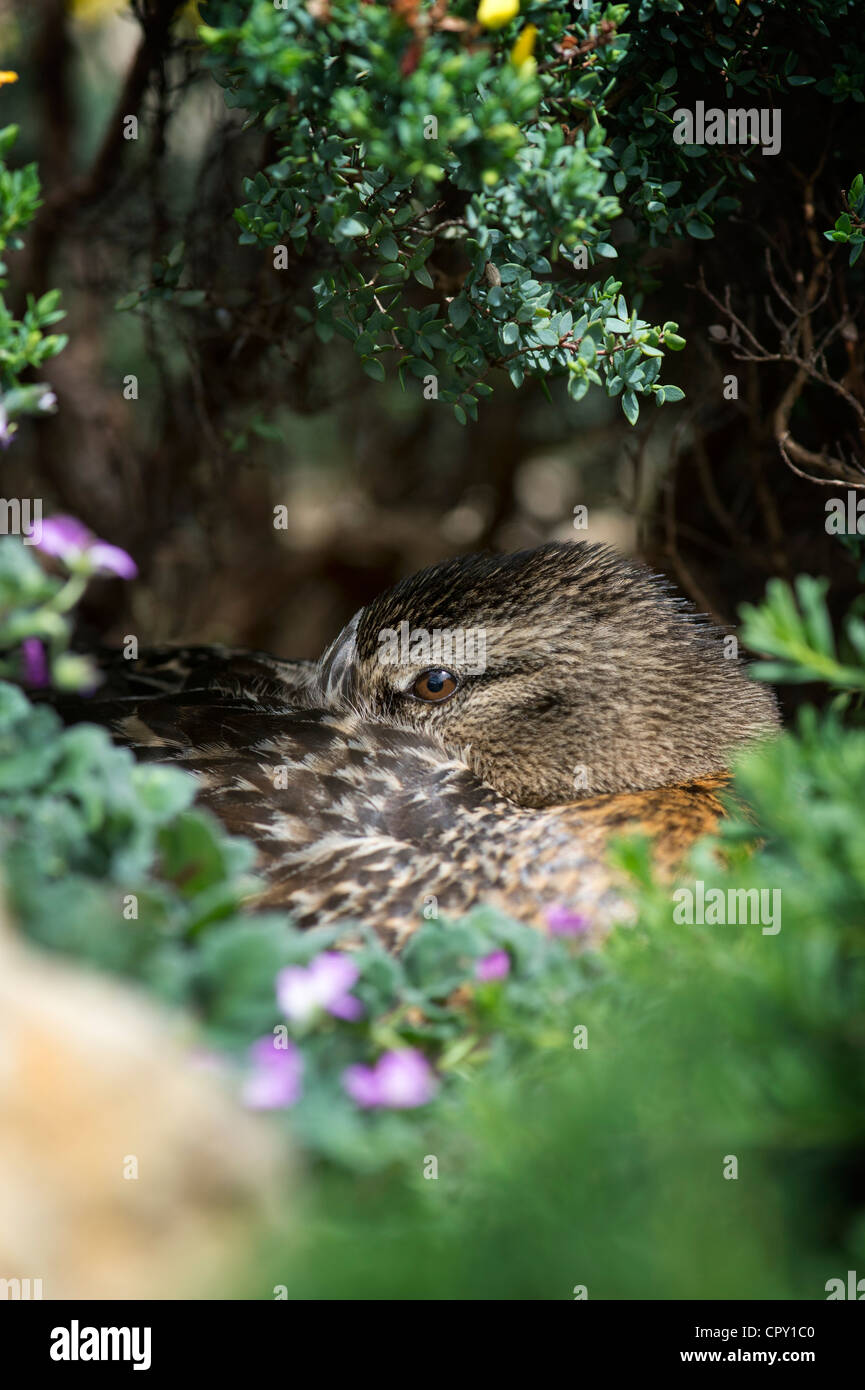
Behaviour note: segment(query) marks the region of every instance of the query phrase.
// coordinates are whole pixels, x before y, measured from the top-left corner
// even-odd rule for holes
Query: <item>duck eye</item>
[[[452,695],[457,688],[458,683],[457,678],[445,669],[434,668],[424,672],[416,679],[411,688],[411,692],[416,698],[428,702],[440,702]]]

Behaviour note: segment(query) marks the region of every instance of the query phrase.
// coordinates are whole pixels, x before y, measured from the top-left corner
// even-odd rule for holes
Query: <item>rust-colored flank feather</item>
[[[731,751],[777,727],[776,702],[725,650],[722,638],[659,578],[604,548],[583,544],[550,544],[514,555],[460,557],[403,581],[361,610],[316,663],[209,647],[150,651],[136,661],[106,659],[106,685],[72,715],[104,722],[142,758],[185,767],[198,778],[201,798],[232,832],[249,836],[259,848],[263,906],[288,908],[300,925],[366,922],[397,947],[426,916],[455,917],[484,902],[539,926],[548,907],[562,904],[584,914],[599,931],[627,910],[605,854],[611,837],[640,829],[653,837],[658,865],[670,874],[697,836],[713,828],[722,810],[718,795]]]

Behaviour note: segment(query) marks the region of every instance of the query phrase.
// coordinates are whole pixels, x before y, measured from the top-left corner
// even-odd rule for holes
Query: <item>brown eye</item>
[[[451,673],[444,669],[434,668],[423,673],[416,679],[411,689],[411,693],[418,699],[429,702],[439,702],[444,700],[454,693],[459,682]]]

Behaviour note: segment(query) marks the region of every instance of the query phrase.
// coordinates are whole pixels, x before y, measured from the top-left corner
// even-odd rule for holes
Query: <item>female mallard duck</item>
[[[552,543],[510,555],[471,555],[444,562],[402,581],[358,612],[317,662],[286,662],[258,654],[199,648],[152,652],[135,662],[116,661],[107,685],[88,705],[86,717],[104,719],[141,758],[176,763],[198,776],[202,798],[230,829],[256,841],[267,883],[261,904],[289,908],[301,926],[352,920],[370,923],[395,945],[427,915],[458,916],[478,903],[490,903],[521,920],[540,923],[551,905],[565,905],[592,923],[607,924],[623,907],[604,853],[611,836],[635,829],[651,834],[661,866],[671,868],[697,836],[714,826],[722,809],[717,797],[732,750],[777,728],[774,695],[749,679],[742,664],[726,652],[723,634],[703,621],[662,578],[598,545]]]

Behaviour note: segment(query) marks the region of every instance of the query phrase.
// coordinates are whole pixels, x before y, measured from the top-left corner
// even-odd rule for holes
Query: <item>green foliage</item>
[[[0,861],[11,908],[27,933],[43,945],[146,983],[166,1002],[184,1007],[199,1018],[203,1038],[235,1062],[239,1079],[248,1045],[282,1022],[273,987],[277,971],[290,964],[304,965],[337,939],[337,930],[298,932],[283,914],[243,915],[243,904],[257,884],[249,872],[256,854],[250,843],[228,836],[211,816],[194,808],[195,779],[174,769],[136,764],[130,752],[113,746],[107,731],[84,724],[65,730],[52,708],[32,705],[20,689],[0,682]],[[512,1062],[547,1044],[550,1012],[581,993],[598,968],[591,955],[574,962],[571,946],[481,911],[465,923],[423,925],[398,961],[388,954],[369,930],[353,956],[362,976],[355,990],[366,1011],[360,1024],[344,1024],[323,1014],[312,1030],[300,1028],[307,1076],[302,1102],[290,1114],[292,1130],[313,1150],[353,1169],[383,1166],[413,1143],[417,1126],[403,1117],[384,1115],[371,1120],[356,1109],[340,1086],[340,1074],[350,1063],[372,1060],[388,1049],[418,1047],[434,1058],[441,1077],[465,1077],[488,1063],[492,1043],[501,1062],[506,1054]],[[476,961],[498,948],[509,951],[516,977],[510,984],[475,980]]]
[[[31,549],[19,540],[9,537],[0,542],[0,677],[27,682],[25,653],[28,642],[37,642],[48,651],[48,674],[57,689],[77,690],[95,682],[95,672],[89,660],[69,652],[72,633],[71,612],[83,594],[87,580],[84,574],[63,577],[48,574],[36,560]]]
[[[718,836],[699,844],[679,883],[781,894],[780,929],[767,934],[757,923],[680,925],[674,918],[673,886],[655,878],[644,840],[622,840],[614,858],[632,884],[635,918],[592,951],[481,909],[463,922],[425,922],[395,960],[363,926],[354,956],[363,1017],[350,1023],[323,1013],[288,1027],[303,1058],[303,1094],[296,1104],[273,1117],[312,1160],[289,1249],[263,1247],[248,1293],[266,1297],[277,1283],[299,1296],[433,1297],[569,1297],[579,1283],[594,1297],[823,1297],[825,1283],[865,1257],[862,1195],[847,1179],[863,1151],[865,834],[859,806],[865,771],[865,731],[806,708],[796,728],[743,757],[736,771],[736,799]],[[274,978],[286,965],[305,965],[337,939],[336,929],[299,933],[281,913],[248,915],[253,851],[193,805],[194,780],[169,768],[140,765],[91,725],[62,729],[56,713],[0,683],[0,863],[11,908],[25,932],[42,945],[130,977],[198,1020],[200,1042],[218,1054],[238,1089],[247,1074],[247,1047],[286,1021],[277,1005]],[[748,635],[795,674],[821,672],[846,692],[856,687],[833,644],[820,582],[803,580],[745,616]],[[415,1110],[361,1112],[341,1084],[346,1067],[407,1046],[422,1051],[438,1073],[438,1095]],[[7,541],[7,610],[14,585],[24,607],[50,601],[54,584],[16,542]],[[478,960],[503,949],[511,966],[504,979],[478,979]],[[740,1165],[735,1182],[722,1176],[732,1154]],[[432,1155],[439,1165],[436,1181],[423,1178]]]
[[[281,1022],[273,985],[279,968],[305,963],[336,941],[339,931],[298,932],[283,913],[249,917],[244,906],[258,885],[250,873],[256,853],[251,843],[228,836],[214,818],[194,807],[195,779],[169,767],[138,765],[129,751],[114,746],[107,731],[84,723],[65,730],[57,713],[8,682],[0,682],[0,862],[10,906],[26,932],[43,945],[146,983],[165,1001],[185,1008],[199,1018],[203,1037],[234,1060],[240,1078],[248,1045]],[[567,945],[487,912],[465,923],[422,926],[398,961],[392,958],[369,930],[353,957],[362,972],[356,992],[366,1009],[362,1023],[348,1025],[323,1015],[311,1032],[301,1029],[308,1081],[291,1126],[314,1150],[355,1169],[382,1166],[403,1150],[415,1131],[406,1119],[385,1114],[370,1123],[340,1087],[340,1073],[352,1062],[371,1061],[388,1049],[417,1047],[433,1058],[442,1077],[465,1075],[485,1064],[492,1040],[510,1020],[497,1047],[515,1059],[544,1043],[550,1009],[582,991],[594,968],[590,957],[576,965]],[[69,609],[83,592],[86,575],[63,579],[45,573],[30,549],[9,537],[0,544],[0,650],[6,649],[6,674],[18,675],[16,645],[30,636],[56,646],[52,671],[68,661]],[[509,985],[475,980],[476,961],[497,949],[508,950],[516,977]]]
[[[314,306],[297,305],[298,316],[326,342],[337,332],[352,343],[370,377],[384,380],[386,359],[394,360],[401,379],[438,377],[438,399],[451,403],[460,422],[476,418],[478,399],[492,390],[484,379],[493,366],[505,369],[515,387],[531,376],[568,375],[570,395],[579,400],[593,383],[620,395],[627,419],[636,422],[640,395],[665,400],[658,376],[666,338],[677,325],[651,326],[625,300],[620,279],[581,285],[569,264],[579,249],[587,266],[617,254],[607,239],[608,224],[621,210],[605,174],[603,132],[595,118],[571,140],[552,115],[533,59],[515,66],[502,49],[508,38],[468,48],[462,31],[414,29],[384,5],[333,4],[326,23],[301,6],[280,10],[266,1],[209,5],[204,38],[230,105],[242,105],[280,137],[279,159],[244,184],[248,201],[237,211],[242,243],[289,248],[294,259],[314,247],[325,267],[313,287]],[[435,243],[459,257],[455,286],[436,299]],[[453,215],[434,220],[431,211],[452,201]],[[612,22],[622,19],[625,6],[608,7]]]
[[[862,981],[851,977],[849,954],[831,941],[783,942],[784,960],[765,969],[738,941],[706,959],[701,933],[691,953],[667,923],[647,941],[630,941],[631,951],[598,997],[558,1021],[559,1043],[513,1071],[491,1069],[433,1115],[387,1185],[325,1173],[306,1195],[298,1244],[275,1251],[248,1291],[260,1297],[282,1282],[295,1297],[427,1298],[570,1298],[574,1285],[586,1284],[590,1298],[821,1298],[827,1279],[862,1265],[863,1213],[845,1189],[845,1176],[862,1147],[861,1051],[839,1016]],[[582,1053],[570,1048],[570,1023],[587,1025],[589,1045]],[[421,1179],[427,1154],[438,1158],[438,1181]],[[812,954],[821,964],[813,990],[803,987]],[[728,1154],[739,1160],[737,1181],[722,1178]],[[828,982],[834,989],[823,1007],[814,1007],[813,997]]]
[[[245,202],[236,211],[243,244],[279,248],[284,271],[308,261],[321,267],[310,297],[295,304],[300,323],[326,343],[337,333],[351,342],[369,376],[381,382],[392,363],[402,379],[437,377],[438,398],[451,404],[460,422],[475,418],[493,368],[505,370],[516,388],[527,378],[564,376],[576,401],[595,385],[620,398],[626,419],[635,424],[642,400],[681,400],[683,392],[658,380],[664,353],[685,347],[674,322],[654,326],[640,317],[640,249],[681,237],[711,239],[716,222],[738,206],[736,190],[762,156],[753,148],[676,144],[672,138],[675,110],[708,93],[736,104],[766,106],[805,84],[839,103],[859,100],[865,56],[852,19],[852,0],[820,0],[803,11],[794,0],[717,1],[709,13],[676,0],[580,7],[529,0],[516,21],[477,37],[474,3],[458,0],[446,11],[425,2],[393,6],[342,0],[277,7],[268,0],[209,0],[201,35],[227,102],[267,132],[276,157],[244,181]],[[609,228],[624,210],[635,226],[636,241],[621,244],[622,271],[614,278],[593,275],[602,259],[617,256]],[[798,56],[816,51],[837,56],[832,76],[816,81]]]
[[[781,930],[675,922],[673,888],[655,877],[645,841],[622,840],[614,857],[632,885],[634,920],[592,951],[481,910],[463,922],[424,923],[395,960],[361,924],[355,954],[363,1018],[351,1023],[323,1013],[290,1028],[304,1061],[302,1098],[275,1118],[309,1159],[291,1249],[266,1249],[250,1294],[267,1295],[275,1283],[302,1297],[567,1297],[582,1283],[593,1297],[822,1297],[826,1280],[865,1261],[865,1211],[862,1203],[865,866],[865,732],[857,724],[865,680],[865,629],[858,601],[835,634],[822,581],[803,576],[743,610],[743,640],[763,656],[754,674],[780,682],[825,681],[838,695],[826,715],[805,707],[795,728],[740,760],[729,820],[696,849],[680,883],[782,895]],[[306,267],[296,305],[300,332],[348,339],[374,381],[392,364],[405,380],[434,374],[460,422],[473,418],[497,368],[518,388],[526,378],[562,376],[577,401],[595,384],[619,399],[632,424],[644,400],[679,401],[682,391],[659,381],[664,354],[686,347],[675,323],[642,319],[639,256],[673,238],[710,239],[763,156],[747,148],[677,146],[670,137],[675,108],[703,98],[708,83],[735,105],[768,105],[808,85],[841,106],[861,101],[865,63],[852,0],[717,0],[707,7],[666,0],[574,7],[529,0],[514,23],[466,41],[475,3],[453,0],[449,27],[434,23],[432,6],[211,0],[201,38],[227,99],[270,137],[267,164],[247,178],[237,220],[245,247],[287,247],[287,268]],[[251,914],[254,851],[194,805],[194,781],[173,769],[142,765],[86,723],[64,731],[56,713],[22,693],[24,642],[44,645],[54,686],[77,688],[91,673],[69,649],[72,613],[89,575],[46,573],[30,549],[7,540],[0,553],[0,868],[14,917],[35,943],[127,977],[187,1012],[240,1091],[250,1043],[282,1024],[274,976],[334,945],[336,931],[298,932],[283,913]],[[0,432],[8,443],[15,415],[52,408],[44,387],[20,380],[65,344],[45,331],[61,316],[54,291],[29,304],[19,323],[0,301]],[[441,1083],[435,1099],[413,1111],[360,1112],[340,1084],[345,1067],[409,1046],[428,1057]],[[15,251],[40,202],[36,168],[6,169],[14,128],[0,132],[0,248]],[[188,281],[181,242],[152,264],[150,281],[120,302],[126,308],[166,301],[196,312],[209,294]],[[860,174],[828,239],[861,254],[865,197]],[[506,979],[480,981],[477,961],[502,949],[510,962]],[[635,241],[610,240],[623,212],[635,227]],[[527,56],[525,21],[538,27],[533,57]],[[730,1154],[740,1163],[736,1182],[722,1177]],[[429,1155],[439,1163],[436,1181],[423,1179]],[[256,415],[248,428],[266,437],[270,426]]]
[[[418,1131],[386,1184],[325,1171],[310,1191],[291,1248],[265,1249],[248,1286],[251,1296],[267,1296],[277,1283],[296,1297],[437,1298],[570,1298],[575,1285],[587,1285],[589,1298],[824,1298],[827,1282],[865,1259],[865,1212],[861,1190],[852,1179],[865,1147],[865,953],[865,828],[861,818],[865,733],[806,709],[797,728],[742,758],[736,772],[736,801],[719,837],[702,842],[679,881],[724,891],[781,891],[780,930],[766,935],[758,924],[676,924],[672,886],[654,878],[645,840],[623,840],[615,857],[632,881],[636,920],[614,932],[597,956],[579,958],[570,966],[578,989],[545,992],[543,1033],[531,1037],[531,1049],[513,1050],[514,1016],[505,1003],[482,1071],[417,1118]],[[586,1028],[586,1048],[573,1045],[576,1027]],[[738,1164],[736,1179],[723,1176],[732,1156]],[[430,1155],[438,1162],[436,1180],[428,1180]]]
[[[206,290],[189,288],[179,285],[184,268],[185,243],[181,241],[175,244],[167,254],[151,265],[151,283],[125,294],[115,305],[118,312],[162,300],[168,300],[183,308],[198,308],[207,301]]]
[[[822,681],[843,691],[865,691],[865,623],[854,609],[845,619],[842,658],[838,654],[831,620],[826,604],[828,581],[799,575],[793,587],[777,578],[768,583],[766,601],[758,608],[748,604],[742,607],[742,639],[749,647],[776,660],[754,663],[753,672],[764,680],[780,683]]]
[[[824,231],[824,237],[834,243],[848,244],[850,248],[849,263],[851,267],[855,264],[862,252],[865,236],[865,179],[860,172],[853,180],[850,188],[844,196],[845,211],[840,214],[832,230]]]
[[[32,705],[22,691],[4,682],[0,686],[0,846],[9,902],[27,930],[40,942],[109,968],[138,974],[155,964],[165,944],[182,941],[213,921],[231,915],[250,883],[244,874],[254,855],[250,845],[228,838],[214,820],[191,807],[196,785],[186,774],[167,768],[136,766],[131,754],[113,746],[107,731],[85,724],[65,731],[53,709]],[[123,912],[134,899],[136,916]]]
[[[574,1285],[586,1284],[590,1298],[824,1298],[826,1281],[861,1265],[865,1252],[865,1208],[853,1176],[865,1145],[865,954],[865,837],[860,804],[865,765],[865,734],[809,713],[796,730],[743,759],[735,783],[751,812],[734,814],[719,841],[703,844],[682,881],[727,889],[781,889],[782,930],[767,936],[758,925],[677,925],[670,886],[653,879],[644,842],[622,843],[618,860],[632,876],[638,920],[616,931],[598,956],[573,962],[580,989],[545,994],[543,1036],[516,1053],[512,1047],[513,1015],[504,1007],[482,1071],[415,1118],[415,1134],[385,1183],[327,1171],[307,1191],[291,1247],[265,1250],[247,1291],[260,1298],[280,1283],[298,1297],[436,1298],[571,1298]],[[586,1027],[587,1047],[574,1047],[574,1028]],[[731,1156],[739,1163],[736,1179],[722,1176]],[[431,1155],[437,1159],[437,1179],[423,1178]]]
[[[64,349],[67,341],[65,335],[46,333],[46,329],[65,316],[59,308],[60,291],[51,290],[37,300],[29,295],[23,319],[16,319],[0,293],[0,444],[8,445],[17,428],[14,422],[17,416],[52,412],[56,404],[53,394],[44,383],[22,384],[20,377],[29,368],[37,368]],[[35,163],[13,170],[6,167],[6,157],[18,134],[17,126],[8,126],[0,131],[0,257],[8,250],[17,251],[24,245],[20,233],[31,222],[40,203],[40,186]],[[0,291],[7,286],[6,265],[0,260]]]

